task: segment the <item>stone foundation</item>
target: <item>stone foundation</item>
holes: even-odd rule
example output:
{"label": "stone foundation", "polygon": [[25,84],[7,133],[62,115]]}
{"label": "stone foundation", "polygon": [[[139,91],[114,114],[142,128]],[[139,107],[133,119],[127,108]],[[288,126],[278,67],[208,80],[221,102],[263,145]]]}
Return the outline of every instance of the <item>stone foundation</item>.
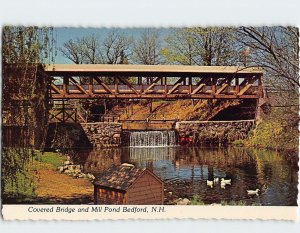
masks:
{"label": "stone foundation", "polygon": [[185,121],[177,122],[175,127],[178,133],[179,139],[179,143],[183,144],[187,143],[197,145],[210,144],[210,145],[214,144],[219,145],[229,144],[236,140],[242,139],[246,138],[248,133],[251,128],[256,122],[253,120],[243,120],[239,121]]}
{"label": "stone foundation", "polygon": [[81,123],[81,125],[90,142],[93,146],[93,148],[113,147],[122,145],[121,144],[121,140],[122,124],[113,122],[99,122],[95,123]]}
{"label": "stone foundation", "polygon": [[[97,122],[95,123],[56,123],[49,125],[47,138],[45,148],[103,148],[116,147],[129,144],[129,131],[122,131],[122,124],[114,122]],[[229,144],[236,140],[245,139],[251,127],[255,124],[255,120],[242,120],[238,121],[185,121],[177,122],[175,127],[176,133],[176,141],[178,137],[179,144],[206,145],[224,145]]]}
{"label": "stone foundation", "polygon": [[122,126],[120,123],[108,122],[100,122],[96,123],[53,123],[49,124],[48,129],[47,137],[44,149],[71,148],[94,148],[113,147],[121,145],[121,138]]}

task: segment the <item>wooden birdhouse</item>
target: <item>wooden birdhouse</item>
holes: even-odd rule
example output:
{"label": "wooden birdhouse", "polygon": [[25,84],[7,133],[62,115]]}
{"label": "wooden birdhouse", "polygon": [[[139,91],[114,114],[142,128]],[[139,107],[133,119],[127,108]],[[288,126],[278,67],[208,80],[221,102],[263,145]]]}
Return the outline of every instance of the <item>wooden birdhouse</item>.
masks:
{"label": "wooden birdhouse", "polygon": [[164,198],[164,185],[163,181],[147,168],[137,168],[131,164],[123,164],[119,166],[114,166],[110,167],[107,171],[101,174],[94,182],[94,200],[95,204],[110,204],[119,205],[123,204],[132,205],[159,205],[163,204]]}

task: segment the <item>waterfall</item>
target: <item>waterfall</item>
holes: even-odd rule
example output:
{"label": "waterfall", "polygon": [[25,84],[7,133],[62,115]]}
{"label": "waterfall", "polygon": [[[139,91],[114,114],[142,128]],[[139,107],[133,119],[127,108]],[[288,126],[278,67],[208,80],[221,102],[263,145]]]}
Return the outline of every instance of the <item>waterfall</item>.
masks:
{"label": "waterfall", "polygon": [[133,147],[159,147],[174,146],[176,145],[175,132],[173,131],[139,131],[135,132],[131,132],[130,135],[130,146]]}

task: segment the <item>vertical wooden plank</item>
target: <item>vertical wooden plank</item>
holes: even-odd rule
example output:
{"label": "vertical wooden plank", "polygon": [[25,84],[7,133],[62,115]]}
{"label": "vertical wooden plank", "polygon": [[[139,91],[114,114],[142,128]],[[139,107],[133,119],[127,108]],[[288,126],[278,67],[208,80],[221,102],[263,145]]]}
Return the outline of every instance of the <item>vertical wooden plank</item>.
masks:
{"label": "vertical wooden plank", "polygon": [[192,90],[192,77],[189,77],[189,93],[191,96]]}
{"label": "vertical wooden plank", "polygon": [[235,78],[235,95],[236,95],[240,92],[239,79],[240,78]]}
{"label": "vertical wooden plank", "polygon": [[164,92],[166,98],[168,92],[167,81],[167,77],[164,77]]}
{"label": "vertical wooden plank", "polygon": [[93,77],[89,77],[89,95],[92,96],[93,94]]}
{"label": "vertical wooden plank", "polygon": [[216,86],[215,81],[212,77],[211,80],[212,88],[211,86],[212,90],[211,88],[212,91],[212,95],[215,95],[216,91]]}
{"label": "vertical wooden plank", "polygon": [[63,94],[64,98],[68,93],[68,89],[67,87],[69,84],[69,77],[65,77],[67,76],[63,77]]}
{"label": "vertical wooden plank", "polygon": [[65,100],[62,100],[62,116],[63,114],[62,118],[62,122],[65,122]]}

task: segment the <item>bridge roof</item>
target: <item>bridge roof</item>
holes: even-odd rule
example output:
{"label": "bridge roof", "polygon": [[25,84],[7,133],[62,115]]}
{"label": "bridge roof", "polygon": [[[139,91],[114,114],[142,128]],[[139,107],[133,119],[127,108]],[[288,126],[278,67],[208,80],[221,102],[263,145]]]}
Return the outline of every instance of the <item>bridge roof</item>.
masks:
{"label": "bridge roof", "polygon": [[177,65],[138,65],[116,64],[52,64],[50,65],[45,65],[44,71],[51,75],[75,74],[76,75],[94,74],[113,75],[153,75],[153,76],[158,75],[172,76],[173,75],[187,75],[187,76],[207,74],[258,74],[262,75],[263,72],[261,68],[255,67],[247,67],[249,68],[234,66],[199,66]]}

